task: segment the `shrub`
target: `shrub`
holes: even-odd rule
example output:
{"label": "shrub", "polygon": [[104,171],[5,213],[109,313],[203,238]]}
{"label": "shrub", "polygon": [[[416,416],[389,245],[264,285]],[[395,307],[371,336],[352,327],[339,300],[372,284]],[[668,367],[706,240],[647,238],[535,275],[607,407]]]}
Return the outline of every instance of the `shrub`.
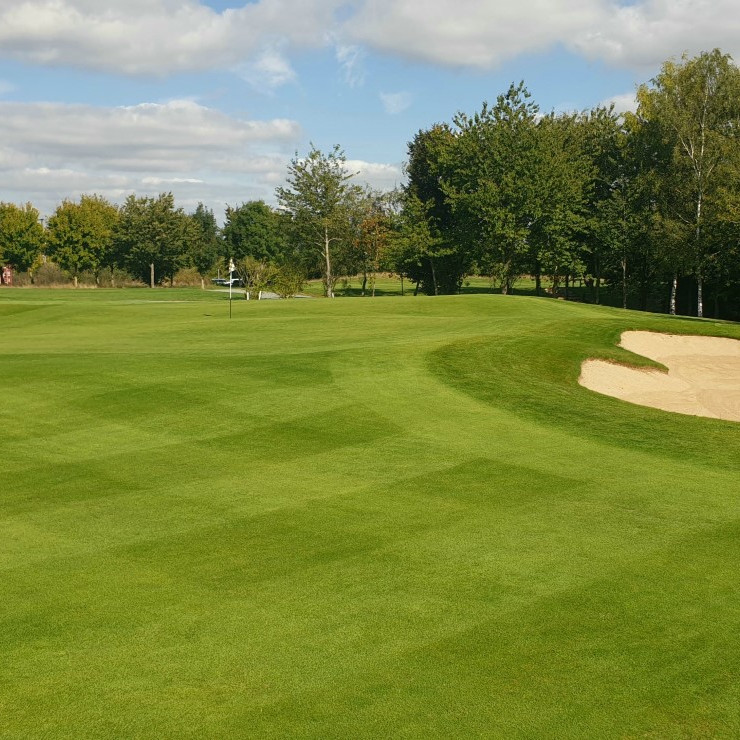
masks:
{"label": "shrub", "polygon": [[36,286],[44,287],[59,286],[65,286],[72,283],[72,279],[60,266],[53,262],[47,261],[39,266],[32,274],[32,283]]}
{"label": "shrub", "polygon": [[182,268],[176,272],[173,282],[174,286],[188,287],[201,286],[201,277],[196,268],[190,267],[188,268]]}
{"label": "shrub", "polygon": [[283,298],[288,298],[294,296],[302,290],[305,281],[305,277],[303,273],[295,268],[290,266],[281,266],[276,273],[272,284],[275,292]]}

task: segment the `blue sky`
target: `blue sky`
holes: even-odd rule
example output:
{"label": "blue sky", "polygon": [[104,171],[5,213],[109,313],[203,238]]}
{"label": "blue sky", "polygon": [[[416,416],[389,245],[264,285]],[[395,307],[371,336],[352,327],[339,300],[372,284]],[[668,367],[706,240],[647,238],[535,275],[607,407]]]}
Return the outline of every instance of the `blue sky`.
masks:
{"label": "blue sky", "polygon": [[340,143],[360,181],[385,189],[401,182],[407,142],[420,129],[451,118],[459,110],[471,112],[522,78],[543,111],[585,109],[613,99],[621,109],[631,106],[635,85],[652,77],[665,59],[716,47],[736,56],[740,42],[740,0],[638,0],[629,3],[606,0],[519,0],[514,4],[490,0],[260,0],[247,3],[213,0],[0,0],[0,200],[33,203],[48,215],[64,197],[77,198],[84,192],[98,192],[119,203],[130,193],[151,194],[170,189],[187,211],[203,200],[221,217],[224,206],[259,197],[271,202],[294,152],[305,153],[311,141],[324,150]]}

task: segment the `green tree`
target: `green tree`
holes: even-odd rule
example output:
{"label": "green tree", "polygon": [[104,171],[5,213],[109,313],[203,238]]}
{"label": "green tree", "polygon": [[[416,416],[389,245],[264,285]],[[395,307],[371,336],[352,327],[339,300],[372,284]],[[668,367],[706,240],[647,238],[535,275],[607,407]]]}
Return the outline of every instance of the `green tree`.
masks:
{"label": "green tree", "polygon": [[100,195],[83,195],[78,203],[68,200],[63,201],[48,220],[46,236],[46,247],[48,255],[63,268],[72,274],[76,287],[80,272],[87,270],[94,272],[98,282],[100,269],[109,263],[112,249],[113,234],[118,218],[118,209]]}
{"label": "green tree", "polygon": [[593,299],[598,304],[601,300],[601,287],[604,276],[612,274],[616,263],[628,265],[625,253],[626,241],[630,238],[625,227],[629,202],[627,191],[631,184],[628,143],[630,139],[629,133],[612,107],[600,106],[579,117],[578,122],[582,151],[586,152],[592,165],[590,188],[590,197],[586,206],[586,228],[588,271],[593,280]]}
{"label": "green tree", "polygon": [[260,300],[261,293],[270,287],[277,274],[278,269],[275,265],[268,262],[259,260],[250,256],[248,256],[236,262],[236,266],[237,274],[244,284],[246,297],[248,301],[255,293]]}
{"label": "green tree", "polygon": [[288,263],[284,263],[276,267],[276,271],[271,282],[273,288],[281,298],[290,298],[295,296],[302,290],[305,280],[305,276],[299,266]]}
{"label": "green tree", "polygon": [[529,271],[536,275],[538,293],[540,288],[540,275],[543,271],[551,276],[555,288],[564,277],[567,298],[570,278],[585,273],[587,214],[587,205],[592,194],[593,164],[582,144],[579,116],[550,114],[541,118],[537,123],[533,144],[535,156],[529,160],[528,176],[532,178],[528,242],[530,249]]}
{"label": "green tree", "polygon": [[190,262],[197,271],[201,278],[201,288],[205,289],[205,279],[214,266],[219,256],[221,249],[221,240],[218,226],[213,211],[207,208],[203,203],[199,203],[195,210],[190,216],[194,226],[192,238],[189,243],[188,258]]}
{"label": "green tree", "polygon": [[353,211],[353,204],[357,202],[360,188],[349,182],[354,175],[347,172],[345,154],[337,145],[326,155],[312,145],[308,156],[302,159],[296,154],[288,168],[287,187],[279,187],[276,192],[280,204],[291,216],[296,235],[301,244],[315,257],[320,257],[325,296],[334,298],[334,287],[339,274],[336,262],[346,262],[351,253],[351,222]]}
{"label": "green tree", "polygon": [[[431,215],[433,201],[422,202],[412,190],[406,193],[403,199],[403,209],[401,213],[393,248],[394,271],[416,283],[414,294],[418,293],[419,288],[431,295],[437,295],[441,292],[438,280],[438,269],[440,258],[449,257],[449,251],[436,226],[436,221]],[[449,272],[444,274],[449,277]]]}
{"label": "green tree", "polygon": [[[458,291],[465,275],[471,268],[474,256],[460,229],[460,219],[456,218],[444,181],[460,171],[456,155],[457,135],[448,124],[437,124],[426,130],[420,130],[408,145],[408,160],[406,166],[407,184],[403,192],[403,216],[399,221],[401,228],[401,241],[396,241],[393,251],[397,264],[397,272],[416,282],[416,292],[420,287],[426,294],[453,293]],[[425,227],[412,227],[413,220],[423,216],[427,223]]]}
{"label": "green tree", "polygon": [[194,222],[179,208],[175,208],[173,193],[162,193],[157,198],[129,196],[120,210],[120,218],[114,233],[114,248],[119,260],[137,277],[147,283],[150,279],[150,269],[154,269],[154,283],[160,283],[166,278],[172,279],[177,269],[183,265],[197,234]]}
{"label": "green tree", "polygon": [[29,270],[42,250],[44,238],[44,231],[39,221],[39,211],[29,203],[19,206],[10,203],[0,202],[0,264],[6,264],[19,271]]}
{"label": "green tree", "polygon": [[260,200],[247,202],[235,207],[227,206],[223,234],[223,257],[239,260],[249,256],[261,261],[278,261],[285,251],[287,240],[287,229],[280,214]]}
{"label": "green tree", "polygon": [[721,195],[730,181],[737,181],[740,174],[737,140],[740,129],[740,72],[728,56],[716,49],[690,59],[684,56],[680,62],[668,61],[649,85],[645,84],[638,89],[638,118],[642,125],[654,129],[653,138],[663,144],[656,150],[667,152],[666,156],[657,159],[654,166],[659,176],[664,219],[673,221],[672,232],[687,245],[687,252],[697,283],[697,315],[704,316],[704,281],[726,243],[713,237],[723,232],[716,227],[723,218],[722,209],[727,205]]}
{"label": "green tree", "polygon": [[362,274],[361,294],[365,296],[369,279],[371,296],[375,296],[376,275],[385,259],[391,234],[391,209],[390,194],[373,191],[368,189],[363,194],[356,206],[355,223],[355,233],[353,239],[353,247],[356,253],[356,259]]}
{"label": "green tree", "polygon": [[540,217],[541,202],[536,187],[537,152],[536,147],[536,123],[539,110],[524,85],[511,85],[506,93],[498,96],[495,107],[484,103],[480,112],[470,116],[460,113],[453,120],[459,132],[456,138],[453,158],[454,166],[446,172],[444,187],[459,226],[458,233],[475,255],[477,263],[482,270],[500,278],[503,293],[509,292],[513,280],[522,271],[527,258],[532,227]]}

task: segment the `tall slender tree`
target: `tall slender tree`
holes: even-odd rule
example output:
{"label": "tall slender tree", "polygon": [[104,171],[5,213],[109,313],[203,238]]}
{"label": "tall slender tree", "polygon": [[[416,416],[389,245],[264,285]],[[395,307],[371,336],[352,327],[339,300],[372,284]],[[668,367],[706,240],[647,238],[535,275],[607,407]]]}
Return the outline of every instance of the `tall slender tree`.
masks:
{"label": "tall slender tree", "polygon": [[348,253],[351,240],[351,218],[353,204],[357,202],[361,189],[350,182],[353,176],[347,169],[345,154],[338,145],[325,154],[313,145],[306,158],[299,158],[297,152],[289,165],[286,187],[279,187],[276,192],[279,203],[291,216],[297,238],[312,255],[320,257],[325,297],[334,297],[334,287],[339,273],[333,269],[338,252],[340,257]]}
{"label": "tall slender tree", "polygon": [[210,271],[214,266],[221,250],[221,235],[213,211],[207,208],[203,203],[199,203],[195,210],[190,217],[194,225],[193,236],[188,245],[188,257],[190,262],[197,271],[201,278],[201,288],[205,288],[205,279]]}

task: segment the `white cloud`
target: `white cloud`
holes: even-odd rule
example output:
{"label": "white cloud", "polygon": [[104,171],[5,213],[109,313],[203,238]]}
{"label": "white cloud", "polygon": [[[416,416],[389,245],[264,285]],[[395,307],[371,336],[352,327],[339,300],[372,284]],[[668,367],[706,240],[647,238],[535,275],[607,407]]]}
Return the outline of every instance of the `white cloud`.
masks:
{"label": "white cloud", "polygon": [[4,80],[0,79],[0,96],[12,92],[16,89],[13,84]]}
{"label": "white cloud", "polygon": [[412,98],[411,94],[407,92],[387,93],[380,92],[379,96],[386,113],[393,115],[398,114],[409,108],[412,102]]}
{"label": "white cloud", "polygon": [[345,25],[345,33],[356,41],[393,55],[450,66],[464,66],[488,69],[521,54],[545,51],[559,45],[590,58],[604,60],[612,64],[642,70],[654,67],[665,59],[687,51],[691,54],[716,47],[740,57],[740,16],[737,0],[639,0],[629,5],[608,0],[520,0],[514,3],[467,0],[365,0]]}
{"label": "white cloud", "polygon": [[[14,202],[31,201],[47,216],[63,198],[77,199],[83,193],[98,193],[118,203],[133,192],[140,195],[172,190],[179,205],[191,211],[202,200],[220,216],[224,206],[256,198],[274,202],[274,188],[285,181],[288,164],[301,140],[301,129],[295,122],[283,119],[260,121],[238,119],[190,101],[175,100],[164,104],[147,103],[129,107],[109,108],[65,104],[0,102],[0,180],[3,185],[2,199]],[[402,181],[401,166],[355,160],[348,162],[349,172],[360,172],[356,180],[378,188],[391,188]]]}
{"label": "white cloud", "polygon": [[349,45],[339,44],[336,48],[336,58],[339,63],[342,70],[345,82],[351,87],[358,87],[364,83],[365,73],[363,64],[365,55],[361,48],[355,45]]}
{"label": "white cloud", "polygon": [[288,60],[293,50],[332,47],[349,85],[360,85],[364,78],[364,47],[395,56],[445,65],[487,69],[519,55],[562,46],[590,58],[637,69],[652,68],[668,57],[717,47],[740,56],[740,17],[737,0],[641,0],[628,4],[614,0],[519,0],[515,3],[474,0],[305,0],[257,0],[219,13],[199,0],[0,0],[0,56],[43,65],[77,67],[132,75],[161,76],[191,70],[245,68],[261,76],[267,88],[290,82],[295,74]]}
{"label": "white cloud", "polygon": [[114,200],[120,200],[131,192],[146,193],[173,190],[180,204],[189,209],[201,199],[220,213],[225,202],[233,203],[254,198],[272,199],[275,180],[284,180],[287,165],[302,133],[294,121],[280,119],[260,121],[238,119],[189,101],[181,101],[116,108],[40,103],[0,102],[0,177],[3,183],[3,199],[21,202],[30,199],[45,213],[49,213],[60,200],[87,192],[98,192]]}
{"label": "white cloud", "polygon": [[402,184],[404,178],[401,165],[397,164],[373,163],[360,160],[347,160],[346,164],[346,168],[349,173],[356,174],[354,181],[358,184],[366,184],[374,189],[383,190],[390,190]]}
{"label": "white cloud", "polygon": [[520,53],[544,50],[570,36],[574,31],[581,32],[597,23],[602,16],[605,3],[599,0],[520,0],[516,3],[488,2],[473,0],[366,0],[355,16],[348,21],[347,29],[356,38],[378,49],[408,58],[450,65],[489,68]]}
{"label": "white cloud", "polygon": [[619,114],[627,112],[635,112],[637,109],[637,100],[634,92],[626,93],[615,95],[601,102],[600,105],[607,107],[614,104],[614,111]]}
{"label": "white cloud", "polygon": [[0,47],[4,56],[44,65],[61,65],[119,72],[132,75],[165,75],[181,71],[232,67],[263,52],[266,43],[287,43],[297,47],[316,47],[324,44],[326,31],[334,25],[334,14],[342,0],[302,0],[299,8],[290,0],[263,0],[219,13],[195,0],[14,0],[0,0]]}
{"label": "white cloud", "polygon": [[651,68],[670,57],[679,57],[684,51],[692,55],[718,47],[736,56],[740,56],[740,14],[737,0],[645,0],[636,4],[610,7],[608,17],[597,27],[588,29],[573,39],[572,47],[587,56],[620,65],[641,69]]}
{"label": "white cloud", "polygon": [[264,49],[254,61],[240,65],[236,69],[237,73],[257,90],[264,92],[270,92],[277,88],[295,80],[296,74],[285,54],[277,47]]}
{"label": "white cloud", "polygon": [[196,178],[173,178],[153,177],[149,176],[141,179],[142,184],[146,186],[163,187],[161,186],[187,184],[196,185],[203,184],[204,180]]}

